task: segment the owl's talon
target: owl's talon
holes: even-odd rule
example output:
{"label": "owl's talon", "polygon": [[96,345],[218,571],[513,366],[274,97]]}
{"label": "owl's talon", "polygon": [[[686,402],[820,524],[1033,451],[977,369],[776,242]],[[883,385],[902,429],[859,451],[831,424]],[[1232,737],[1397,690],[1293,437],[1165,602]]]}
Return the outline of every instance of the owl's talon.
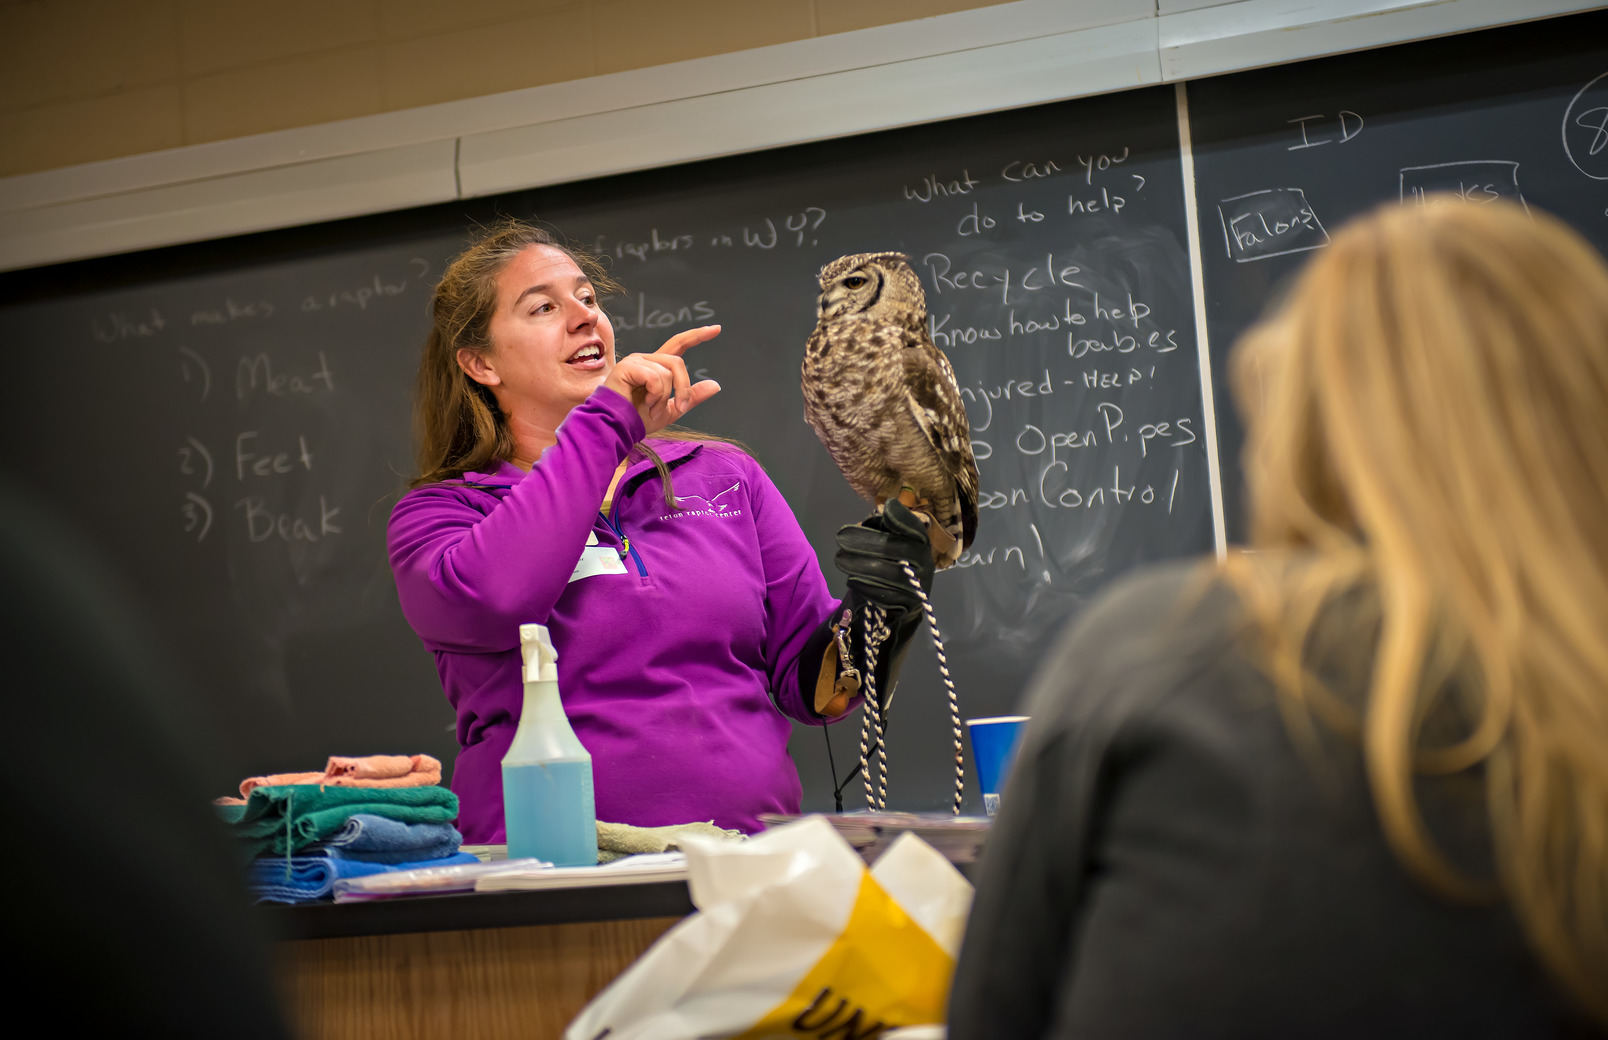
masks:
{"label": "owl's talon", "polygon": [[[905,504],[915,518],[923,524],[935,559],[943,559],[949,556],[958,556],[955,547],[957,543],[953,535],[929,513],[930,504],[924,500],[918,500]],[[907,488],[901,495],[901,501],[910,494]]]}

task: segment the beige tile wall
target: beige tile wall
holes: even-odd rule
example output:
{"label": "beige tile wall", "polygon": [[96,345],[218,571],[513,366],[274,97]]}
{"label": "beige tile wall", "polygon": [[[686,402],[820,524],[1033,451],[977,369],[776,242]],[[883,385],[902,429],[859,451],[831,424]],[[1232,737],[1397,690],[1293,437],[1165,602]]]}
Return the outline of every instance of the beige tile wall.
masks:
{"label": "beige tile wall", "polygon": [[511,90],[992,5],[1005,0],[0,0],[0,176],[21,173]]}

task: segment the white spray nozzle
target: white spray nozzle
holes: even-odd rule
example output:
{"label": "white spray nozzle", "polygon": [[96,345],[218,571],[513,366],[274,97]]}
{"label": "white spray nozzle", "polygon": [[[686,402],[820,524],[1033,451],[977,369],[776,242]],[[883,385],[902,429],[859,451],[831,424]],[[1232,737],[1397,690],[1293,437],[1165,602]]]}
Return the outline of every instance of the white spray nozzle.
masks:
{"label": "white spray nozzle", "polygon": [[523,664],[523,682],[547,681],[557,681],[557,654],[547,628],[539,624],[525,624],[520,626],[520,633]]}

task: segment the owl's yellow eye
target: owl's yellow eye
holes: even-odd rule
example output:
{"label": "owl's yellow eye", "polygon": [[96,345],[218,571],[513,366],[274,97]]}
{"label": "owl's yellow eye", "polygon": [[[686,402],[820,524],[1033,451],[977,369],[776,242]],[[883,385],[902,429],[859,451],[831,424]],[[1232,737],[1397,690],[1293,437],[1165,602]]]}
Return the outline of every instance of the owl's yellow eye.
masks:
{"label": "owl's yellow eye", "polygon": [[854,289],[866,284],[867,280],[864,276],[854,275],[844,279],[842,284],[847,288]]}

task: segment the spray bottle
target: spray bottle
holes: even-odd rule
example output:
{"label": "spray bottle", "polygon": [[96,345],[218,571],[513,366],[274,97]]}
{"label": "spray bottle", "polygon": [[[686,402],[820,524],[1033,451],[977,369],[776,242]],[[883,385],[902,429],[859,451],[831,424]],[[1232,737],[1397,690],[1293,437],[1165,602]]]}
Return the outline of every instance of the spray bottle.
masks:
{"label": "spray bottle", "polygon": [[502,761],[502,771],[508,851],[509,858],[536,857],[560,867],[595,865],[598,857],[591,756],[578,740],[564,712],[557,681],[557,655],[545,625],[527,624],[520,626],[524,688],[523,709],[513,743]]}

